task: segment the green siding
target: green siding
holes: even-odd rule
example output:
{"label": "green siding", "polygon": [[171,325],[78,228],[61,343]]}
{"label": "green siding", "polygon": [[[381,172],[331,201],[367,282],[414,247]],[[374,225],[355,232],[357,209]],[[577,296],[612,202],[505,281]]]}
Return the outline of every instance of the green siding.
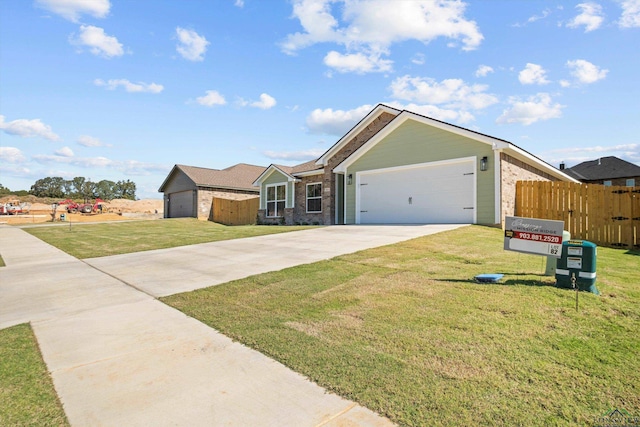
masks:
{"label": "green siding", "polygon": [[[477,169],[477,222],[484,224],[493,224],[495,220],[495,203],[494,170],[495,166],[492,147],[488,144],[477,141],[409,119],[379,142],[364,155],[348,167],[347,175],[354,174],[353,184],[347,186],[347,224],[355,224],[355,200],[356,184],[355,176],[357,172],[460,158],[476,156],[478,160]],[[479,171],[479,159],[486,155],[489,160],[487,171]]]}
{"label": "green siding", "polygon": [[287,190],[286,208],[290,208],[293,207],[294,187],[293,188],[294,183],[288,181],[289,177],[283,174],[278,171],[274,171],[263,181],[261,185],[260,196],[260,209],[266,209],[266,186],[274,184],[286,184]]}

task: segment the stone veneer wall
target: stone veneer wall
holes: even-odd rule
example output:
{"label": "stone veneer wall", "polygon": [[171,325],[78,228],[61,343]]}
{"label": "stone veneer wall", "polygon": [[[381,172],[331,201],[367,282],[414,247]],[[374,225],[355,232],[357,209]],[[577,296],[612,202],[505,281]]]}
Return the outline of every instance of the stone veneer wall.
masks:
{"label": "stone veneer wall", "polygon": [[[310,225],[323,224],[323,212],[318,213],[306,213],[306,184],[323,182],[323,175],[319,174],[320,175],[309,176],[300,178],[300,182],[295,183],[295,203],[293,220],[294,224],[306,224]],[[323,185],[323,196],[325,193],[324,188],[324,182]],[[324,212],[324,202],[323,204],[323,210]]]}
{"label": "stone veneer wall", "polygon": [[209,188],[203,188],[199,187],[197,193],[197,218],[203,220],[208,220],[212,219],[212,202],[214,197],[220,197],[222,193],[241,194],[256,195],[254,196],[259,197],[259,193],[256,191],[236,190]]}
{"label": "stone veneer wall", "polygon": [[504,153],[501,153],[500,171],[501,175],[501,209],[502,215],[501,222],[504,222],[504,216],[515,216],[516,188],[516,181],[532,180],[555,181],[558,179],[549,174]]}
{"label": "stone veneer wall", "polygon": [[[335,194],[335,183],[336,179],[333,170],[337,166],[365,143],[391,121],[397,116],[384,112],[375,119],[362,131],[353,138],[338,152],[329,159],[327,165],[324,170],[323,184],[322,215],[322,223],[325,225],[330,225],[335,223],[335,211],[336,207]],[[330,191],[325,191],[325,189],[330,189]]]}

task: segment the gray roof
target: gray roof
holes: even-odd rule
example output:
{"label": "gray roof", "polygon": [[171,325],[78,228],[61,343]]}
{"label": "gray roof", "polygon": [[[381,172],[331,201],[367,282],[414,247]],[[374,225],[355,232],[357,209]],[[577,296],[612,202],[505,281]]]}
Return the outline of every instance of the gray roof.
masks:
{"label": "gray roof", "polygon": [[241,163],[221,170],[176,164],[158,191],[162,192],[165,185],[176,170],[180,170],[199,187],[248,190],[258,192],[257,188],[253,186],[253,183],[266,168],[263,166],[258,166]]}
{"label": "gray roof", "polygon": [[293,166],[289,166],[275,165],[284,172],[285,172],[291,175],[308,172],[315,171],[322,172],[324,166],[316,164],[317,160],[316,159],[297,165]]}
{"label": "gray roof", "polygon": [[640,177],[640,167],[632,163],[613,156],[609,156],[593,160],[583,162],[570,168],[564,169],[563,172],[581,181],[596,181],[613,179],[618,178]]}

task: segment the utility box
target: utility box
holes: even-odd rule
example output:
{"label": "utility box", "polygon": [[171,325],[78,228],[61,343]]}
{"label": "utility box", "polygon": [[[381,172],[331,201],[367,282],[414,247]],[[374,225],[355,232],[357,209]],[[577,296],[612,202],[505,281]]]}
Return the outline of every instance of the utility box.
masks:
{"label": "utility box", "polygon": [[596,269],[597,247],[594,243],[582,240],[571,240],[563,242],[561,256],[557,262],[556,275],[555,273],[557,287],[573,289],[572,278],[575,278],[575,285],[579,290],[586,291],[599,295],[599,292],[595,285],[596,277]]}

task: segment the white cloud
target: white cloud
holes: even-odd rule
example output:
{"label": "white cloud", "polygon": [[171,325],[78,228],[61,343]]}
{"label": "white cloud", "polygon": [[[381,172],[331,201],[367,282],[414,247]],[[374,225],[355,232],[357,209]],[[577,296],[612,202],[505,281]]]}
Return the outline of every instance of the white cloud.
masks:
{"label": "white cloud", "polygon": [[240,8],[244,7],[244,0],[235,0],[234,6],[235,4],[235,6]]}
{"label": "white cloud", "polygon": [[599,4],[591,2],[579,4],[575,7],[581,10],[581,13],[568,23],[567,22],[567,27],[572,28],[577,28],[581,26],[585,26],[585,32],[589,32],[600,28],[604,19],[602,8]]}
{"label": "white cloud", "polygon": [[[389,55],[391,45],[408,40],[417,40],[426,44],[438,38],[443,37],[461,43],[463,50],[472,50],[478,47],[483,37],[474,21],[467,20],[464,16],[466,4],[458,1],[450,2],[431,0],[398,1],[393,0],[293,0],[293,17],[299,20],[304,31],[288,35],[281,47],[285,53],[292,54],[299,50],[318,43],[329,42],[344,46],[346,53],[330,52],[325,57],[325,64],[331,67],[335,67],[341,72],[358,72],[363,73],[390,69],[392,61],[381,59],[382,55]],[[342,10],[341,16],[334,16],[332,10]]]}
{"label": "white cloud", "polygon": [[543,10],[541,15],[534,15],[529,18],[528,18],[527,22],[531,23],[536,21],[541,20],[545,18],[551,14],[551,10],[548,8],[547,8]]}
{"label": "white cloud", "polygon": [[632,144],[621,144],[610,146],[571,147],[550,150],[548,157],[552,158],[552,161],[557,162],[563,161],[569,165],[573,165],[583,161],[592,160],[599,157],[611,156],[615,156],[636,164],[640,165],[640,144],[636,143]]}
{"label": "white cloud", "polygon": [[176,47],[177,52],[185,59],[192,61],[201,61],[204,59],[204,55],[210,42],[207,41],[205,37],[198,34],[194,31],[181,28],[182,27],[176,27],[176,34],[178,38],[178,44]]}
{"label": "white cloud", "polygon": [[640,27],[640,0],[625,0],[620,3],[623,10],[620,20],[618,21],[618,25],[622,28],[629,28]]}
{"label": "white cloud", "polygon": [[95,55],[110,58],[117,56],[122,56],[124,53],[123,45],[119,43],[116,37],[107,35],[103,28],[90,25],[81,25],[79,35],[72,34],[69,38],[70,43],[77,46],[85,46],[89,47],[90,52]]}
{"label": "white cloud", "polygon": [[484,77],[488,75],[489,73],[493,73],[494,71],[495,70],[491,67],[486,65],[480,65],[476,71],[475,74],[476,77]]}
{"label": "white cloud", "polygon": [[71,148],[70,148],[66,146],[60,149],[55,151],[55,154],[59,156],[66,157],[74,157],[74,153]]}
{"label": "white cloud", "polygon": [[462,124],[475,120],[475,117],[470,113],[466,111],[456,110],[438,107],[434,105],[416,104],[412,103],[408,104],[402,104],[398,102],[391,102],[386,105],[401,110],[406,110],[434,119],[450,123],[454,122]]}
{"label": "white cloud", "polygon": [[103,18],[107,16],[111,7],[109,0],[36,0],[36,5],[57,14],[70,21],[74,22],[78,22],[80,16],[84,14],[90,15],[96,18]]}
{"label": "white cloud", "polygon": [[446,79],[441,82],[437,82],[432,78],[413,77],[406,75],[394,80],[390,86],[393,98],[401,100],[410,101],[421,104],[441,104],[445,107],[451,109],[460,109],[465,110],[470,109],[477,110],[485,108],[498,102],[497,97],[491,94],[486,93],[488,86],[477,84],[469,85],[460,79]]}
{"label": "white cloud", "polygon": [[15,164],[18,163],[22,163],[26,161],[26,159],[22,152],[18,148],[12,147],[8,147],[0,146],[0,159],[4,162]]}
{"label": "white cloud", "polygon": [[306,120],[307,127],[310,133],[317,134],[328,134],[341,136],[350,129],[367,114],[368,114],[373,107],[370,105],[364,105],[348,111],[340,110],[334,110],[330,108],[324,109],[317,109],[313,110]]}
{"label": "white cloud", "polygon": [[99,168],[117,170],[127,175],[148,175],[159,172],[166,172],[170,169],[165,165],[141,162],[135,160],[115,161],[105,157],[77,157],[65,155],[63,153],[51,155],[35,155],[32,159],[41,164],[57,164],[68,165],[82,168],[93,169]]}
{"label": "white cloud", "polygon": [[417,65],[422,65],[426,63],[426,59],[424,54],[420,53],[418,53],[414,55],[414,56],[411,60],[411,62]]}
{"label": "white cloud", "polygon": [[503,124],[519,123],[527,126],[541,120],[546,120],[561,117],[564,106],[557,103],[554,104],[550,95],[546,93],[539,93],[531,97],[526,100],[522,100],[516,97],[510,97],[509,102],[511,108],[503,111],[502,115],[496,120],[496,123]]}
{"label": "white cloud", "polygon": [[101,141],[97,138],[86,135],[80,135],[77,140],[78,144],[87,147],[108,147],[112,146],[110,144],[106,144]]}
{"label": "white cloud", "polygon": [[124,87],[127,92],[136,93],[140,92],[153,93],[158,93],[162,92],[164,88],[163,85],[152,83],[148,84],[143,82],[133,83],[126,79],[111,79],[105,82],[104,80],[100,79],[94,80],[94,84],[98,86],[104,86],[110,90],[114,90],[120,86]]}
{"label": "white cloud", "polygon": [[577,60],[573,60],[567,61],[567,66],[572,69],[571,74],[576,78],[579,83],[590,84],[605,78],[608,72],[606,69],[602,69],[586,60],[579,59]]}
{"label": "white cloud", "polygon": [[295,161],[301,162],[315,159],[319,157],[323,154],[325,150],[319,149],[309,149],[311,150],[294,151],[280,152],[270,151],[266,151],[262,153],[266,157],[274,160]]}
{"label": "white cloud", "polygon": [[263,92],[260,96],[260,101],[256,101],[249,104],[253,107],[259,108],[264,110],[269,109],[275,106],[276,102],[275,98],[274,98],[269,95]]}
{"label": "white cloud", "polygon": [[196,98],[196,102],[201,105],[211,107],[215,105],[225,105],[226,101],[224,97],[215,90],[206,90],[206,95]]}
{"label": "white cloud", "polygon": [[523,84],[535,84],[542,85],[550,83],[546,78],[546,71],[541,66],[537,64],[527,63],[525,68],[519,73],[518,77],[519,81]]}
{"label": "white cloud", "polygon": [[324,64],[333,69],[341,73],[354,72],[360,74],[372,72],[387,72],[392,70],[393,61],[382,59],[379,53],[369,54],[362,53],[344,54],[335,51],[331,51],[324,57]]}
{"label": "white cloud", "polygon": [[30,120],[26,119],[19,119],[9,122],[5,122],[4,116],[0,115],[0,128],[7,134],[25,137],[41,137],[53,141],[59,141],[61,138],[53,132],[50,126],[42,123],[40,119],[34,119]]}

